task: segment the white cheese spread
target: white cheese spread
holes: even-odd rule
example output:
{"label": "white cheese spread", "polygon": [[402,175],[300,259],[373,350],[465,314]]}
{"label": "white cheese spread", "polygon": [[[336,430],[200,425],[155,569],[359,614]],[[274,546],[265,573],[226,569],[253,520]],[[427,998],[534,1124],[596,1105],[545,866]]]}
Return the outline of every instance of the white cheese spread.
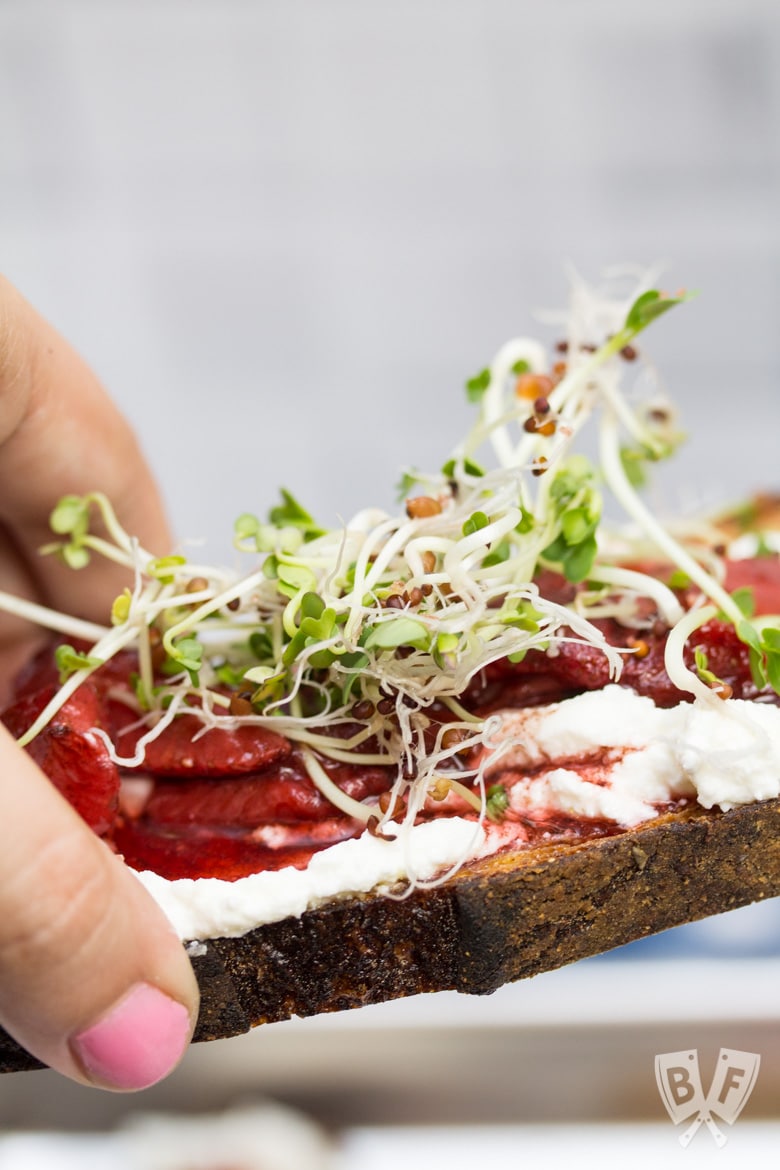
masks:
{"label": "white cheese spread", "polygon": [[389,889],[413,873],[421,883],[476,854],[486,837],[481,825],[463,818],[449,818],[415,826],[409,833],[392,841],[378,839],[367,833],[315,853],[306,869],[287,868],[259,873],[232,882],[214,878],[168,880],[148,871],[137,875],[161,906],[183,940],[240,936],[255,927],[300,914],[331,899]]}
{"label": "white cheese spread", "polygon": [[[681,797],[695,797],[703,807],[727,809],[780,795],[780,707],[737,700],[687,703],[668,709],[617,685],[545,707],[503,712],[498,738],[511,744],[486,773],[499,773],[509,791],[510,807],[518,812],[546,809],[582,817],[607,819],[627,828],[655,817],[659,805]],[[231,882],[212,878],[168,880],[148,871],[137,875],[164,910],[182,939],[238,936],[260,925],[294,916],[334,898],[386,890],[412,874],[422,883],[485,851],[486,835],[480,826],[459,816],[420,824],[391,843],[366,834],[316,853],[305,870],[290,868],[260,873]]]}

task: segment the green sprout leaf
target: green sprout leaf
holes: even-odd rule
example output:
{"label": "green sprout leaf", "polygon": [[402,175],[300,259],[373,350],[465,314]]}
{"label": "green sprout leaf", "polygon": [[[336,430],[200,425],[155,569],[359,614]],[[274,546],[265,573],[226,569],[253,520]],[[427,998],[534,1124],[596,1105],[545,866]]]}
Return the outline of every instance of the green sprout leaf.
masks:
{"label": "green sprout leaf", "polygon": [[255,657],[261,660],[271,658],[273,651],[271,636],[267,630],[263,629],[259,629],[252,632],[249,638],[249,649]]}
{"label": "green sprout leaf", "polygon": [[249,513],[243,513],[238,517],[234,523],[234,541],[239,542],[250,541],[256,538],[260,525],[260,521],[256,515]]}
{"label": "green sprout leaf", "polygon": [[167,661],[163,667],[163,673],[172,674],[183,669],[189,674],[193,685],[199,685],[199,674],[202,664],[203,647],[195,636],[186,636],[174,643],[172,650]]}
{"label": "green sprout leaf", "polygon": [[521,519],[515,529],[519,534],[524,535],[532,531],[536,524],[534,514],[522,507],[521,508]]}
{"label": "green sprout leaf", "polygon": [[568,581],[576,584],[586,579],[589,575],[597,554],[598,549],[595,537],[590,536],[574,547],[567,550],[562,559],[564,574]]}
{"label": "green sprout leaf", "polygon": [[478,373],[467,380],[465,387],[468,401],[474,404],[479,403],[490,385],[491,379],[491,372],[489,367],[486,367]]}
{"label": "green sprout leaf", "polygon": [[505,787],[499,783],[488,787],[486,794],[486,813],[489,819],[493,821],[499,821],[503,820],[509,805],[509,797]]}
{"label": "green sprout leaf", "polygon": [[262,685],[267,683],[273,680],[277,680],[283,677],[284,672],[270,666],[260,665],[245,671],[242,676],[243,680]]}
{"label": "green sprout leaf", "polygon": [[50,527],[55,534],[70,537],[66,543],[54,543],[39,550],[44,554],[57,553],[69,568],[76,570],[85,568],[90,563],[90,553],[85,543],[89,533],[89,504],[87,499],[70,494],[61,499],[51,513],[49,519]]}
{"label": "green sprout leaf", "polygon": [[224,685],[234,689],[240,687],[246,671],[242,668],[226,662],[216,667],[215,672],[217,679]]}
{"label": "green sprout leaf", "polygon": [[562,534],[567,545],[577,545],[586,540],[592,533],[593,525],[586,508],[572,508],[564,513],[561,520],[562,528]]}
{"label": "green sprout leaf", "polygon": [[186,558],[180,555],[172,554],[167,556],[154,559],[149,563],[148,570],[149,574],[154,577],[162,583],[166,585],[174,583],[175,577],[175,573],[171,571],[186,564]]}
{"label": "green sprout leaf", "polygon": [[645,486],[647,481],[647,474],[645,468],[645,462],[647,458],[647,449],[643,447],[624,445],[620,451],[620,457],[623,469],[630,485],[635,489],[639,489]]}
{"label": "green sprout leaf", "polygon": [[572,456],[559,470],[551,485],[550,496],[555,503],[559,528],[558,536],[543,550],[543,558],[561,566],[561,570],[570,582],[578,583],[588,577],[598,551],[595,535],[601,516],[601,496],[595,486],[595,472],[589,460],[583,456]]}
{"label": "green sprout leaf", "polygon": [[311,516],[287,489],[281,488],[280,492],[283,502],[269,511],[269,521],[278,527],[290,526],[299,529],[307,540],[316,538],[324,534],[325,530],[318,525]]}
{"label": "green sprout leaf", "polygon": [[636,335],[658,318],[675,306],[691,299],[697,294],[693,292],[682,292],[674,297],[655,290],[649,290],[638,297],[629,309],[625,322],[624,329],[632,335]]}
{"label": "green sprout leaf", "polygon": [[488,517],[483,511],[475,511],[464,523],[462,527],[462,533],[465,538],[488,526],[490,522]]}
{"label": "green sprout leaf", "polygon": [[418,483],[422,482],[421,474],[417,469],[411,468],[403,472],[396,486],[397,496],[397,500],[404,500],[412,491]]}
{"label": "green sprout leaf", "polygon": [[501,610],[498,616],[503,624],[534,633],[538,632],[540,622],[544,616],[542,612],[536,609],[529,600],[520,600],[513,607],[508,602]]}
{"label": "green sprout leaf", "polygon": [[[730,595],[745,619],[749,619],[753,617],[755,613],[756,603],[754,589],[749,586],[734,589]],[[772,630],[768,629],[766,634],[771,634]]]}
{"label": "green sprout leaf", "polygon": [[457,664],[457,656],[460,639],[459,635],[454,633],[442,633],[437,636],[434,643],[433,656],[438,667],[443,670],[453,670]]}
{"label": "green sprout leaf", "polygon": [[[325,606],[317,594],[310,592],[304,595],[301,607],[301,619],[298,629],[285,648],[282,659],[285,665],[289,665],[307,648],[332,638],[336,628],[336,614],[334,609]],[[316,651],[308,657],[311,664],[316,670],[327,667],[334,661],[335,653],[330,647],[323,647],[321,651]]]}
{"label": "green sprout leaf", "polygon": [[103,665],[103,659],[85,654],[75,650],[71,645],[65,644],[57,647],[55,654],[55,662],[59,672],[59,681],[61,685],[75,672],[84,669],[95,669]]}
{"label": "green sprout leaf", "polygon": [[304,565],[294,564],[278,561],[276,565],[276,576],[278,580],[277,588],[281,594],[294,599],[301,590],[311,591],[316,584],[316,578],[312,570]]}
{"label": "green sprout leaf", "polygon": [[399,617],[371,626],[367,627],[361,640],[361,644],[366,650],[370,649],[385,650],[396,649],[402,646],[409,646],[423,650],[428,648],[430,639],[427,629],[423,624],[411,618]]}
{"label": "green sprout leaf", "polygon": [[346,706],[350,699],[353,691],[361,676],[362,671],[369,663],[369,656],[360,651],[344,654],[339,659],[339,665],[349,671],[340,694],[341,705]]}
{"label": "green sprout leaf", "polygon": [[[478,477],[484,476],[485,472],[483,468],[477,463],[469,458],[462,459],[463,472],[471,476]],[[446,461],[441,470],[442,474],[449,478],[453,477],[460,462],[453,457]]]}
{"label": "green sprout leaf", "polygon": [[91,557],[89,551],[85,547],[74,544],[68,544],[63,546],[59,550],[62,558],[69,568],[76,570],[84,569],[90,562]]}
{"label": "green sprout leaf", "polygon": [[670,575],[667,583],[670,589],[682,590],[688,588],[691,584],[691,578],[684,570],[676,569]]}
{"label": "green sprout leaf", "polygon": [[525,359],[520,359],[515,362],[511,368],[511,373],[516,376],[520,376],[527,373],[531,372],[531,364]]}
{"label": "green sprout leaf", "polygon": [[694,647],[694,660],[697,674],[701,680],[711,686],[721,685],[722,681],[709,668],[707,654],[701,646]]}
{"label": "green sprout leaf", "polygon": [[83,498],[73,495],[67,495],[60,500],[50,515],[49,522],[52,531],[58,535],[69,535],[78,540],[87,533],[89,524],[89,505]]}
{"label": "green sprout leaf", "polygon": [[127,621],[130,611],[132,600],[132,595],[129,588],[125,588],[121,594],[116,597],[112,605],[111,614],[111,621],[113,625],[120,625]]}
{"label": "green sprout leaf", "polygon": [[484,558],[482,563],[485,568],[504,563],[510,558],[512,550],[511,542],[508,539],[504,539],[497,544]]}

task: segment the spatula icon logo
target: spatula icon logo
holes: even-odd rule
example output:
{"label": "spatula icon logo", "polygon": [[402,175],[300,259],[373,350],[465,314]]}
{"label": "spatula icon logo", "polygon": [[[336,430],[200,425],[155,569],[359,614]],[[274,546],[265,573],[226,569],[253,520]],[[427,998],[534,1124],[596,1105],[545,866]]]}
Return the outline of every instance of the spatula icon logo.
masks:
{"label": "spatula icon logo", "polygon": [[678,1125],[687,1120],[689,1124],[678,1140],[686,1148],[702,1124],[706,1126],[718,1146],[726,1145],[727,1137],[715,1122],[715,1117],[729,1125],[733,1125],[750,1097],[758,1075],[761,1057],[757,1054],[721,1048],[712,1082],[706,1096],[703,1090],[699,1066],[698,1051],[694,1049],[655,1055],[655,1072],[659,1093],[673,1123]]}

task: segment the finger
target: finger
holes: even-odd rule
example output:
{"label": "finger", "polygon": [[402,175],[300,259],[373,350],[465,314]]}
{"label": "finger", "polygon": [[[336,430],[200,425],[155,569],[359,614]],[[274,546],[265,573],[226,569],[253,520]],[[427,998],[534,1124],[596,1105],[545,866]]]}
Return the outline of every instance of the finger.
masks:
{"label": "finger", "polygon": [[0,852],[0,1022],[23,1047],[52,1067],[75,1080],[121,1090],[141,1089],[166,1076],[186,1050],[197,1014],[198,990],[186,953],[160,910],[127,867],[90,831],[4,730],[0,727],[0,784],[3,836]]}
{"label": "finger", "polygon": [[0,516],[29,560],[45,599],[83,617],[105,618],[106,608],[127,582],[125,572],[96,557],[87,577],[72,572],[52,557],[37,558],[37,549],[50,538],[47,516],[62,495],[102,491],[111,499],[126,530],[152,551],[163,553],[170,549],[170,535],[155,484],[132,431],[83,360],[7,281],[0,278]]}
{"label": "finger", "polygon": [[[13,614],[0,610],[0,712],[13,694],[13,681],[17,672],[49,636],[44,630]],[[36,586],[24,559],[19,553],[15,540],[4,526],[0,523],[0,590],[15,596],[36,599]]]}

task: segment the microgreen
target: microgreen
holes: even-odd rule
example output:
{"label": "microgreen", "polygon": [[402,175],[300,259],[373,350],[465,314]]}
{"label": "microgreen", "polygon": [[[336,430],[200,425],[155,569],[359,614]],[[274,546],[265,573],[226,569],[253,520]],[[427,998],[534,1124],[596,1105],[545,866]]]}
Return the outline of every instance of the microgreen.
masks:
{"label": "microgreen", "polygon": [[467,380],[465,387],[468,401],[474,404],[478,403],[482,398],[490,385],[491,379],[491,372],[488,366]]}
{"label": "microgreen", "polygon": [[457,654],[460,642],[459,635],[452,633],[440,633],[435,639],[433,653],[434,659],[440,670],[452,670],[457,664]]}
{"label": "microgreen", "polygon": [[669,588],[679,590],[687,589],[691,584],[691,579],[685,571],[675,568],[669,576],[668,581]]}
{"label": "microgreen", "polygon": [[483,511],[474,511],[464,523],[462,527],[462,533],[464,537],[469,536],[488,526],[490,522],[488,517]]}
{"label": "microgreen", "polygon": [[622,445],[620,452],[621,460],[626,477],[633,488],[643,488],[647,481],[645,466],[646,461],[651,457],[650,449],[644,446]]}
{"label": "microgreen", "polygon": [[423,482],[424,477],[415,469],[408,469],[403,471],[396,486],[397,500],[404,500],[420,482]]}
{"label": "microgreen", "polygon": [[276,567],[277,587],[280,593],[289,598],[294,598],[302,591],[309,591],[314,589],[316,585],[316,577],[313,571],[305,565],[277,561]]}
{"label": "microgreen", "polygon": [[280,528],[289,526],[299,529],[307,541],[323,535],[325,530],[318,525],[311,516],[287,489],[281,488],[280,492],[283,502],[270,510],[269,515],[270,522]]}
{"label": "microgreen", "polygon": [[[484,468],[472,459],[468,458],[464,458],[462,462],[463,472],[469,476],[480,477],[484,476],[485,472]],[[451,458],[444,463],[441,469],[442,474],[449,479],[454,476],[458,467],[458,460]]]}
{"label": "microgreen", "polygon": [[[297,631],[288,643],[283,653],[282,660],[286,665],[291,664],[306,649],[333,637],[336,627],[336,614],[334,609],[325,606],[321,599],[315,593],[307,593],[304,597],[300,611],[302,615]],[[308,655],[313,668],[321,668],[328,665],[333,661],[334,655],[332,651],[324,651],[314,656]]]}
{"label": "microgreen", "polygon": [[75,650],[73,646],[66,644],[62,644],[55,649],[55,661],[59,674],[59,681],[62,685],[71,675],[80,670],[94,670],[103,664],[103,659]]}
{"label": "microgreen", "polygon": [[422,623],[412,618],[397,617],[366,628],[361,644],[364,649],[388,650],[406,646],[421,649],[428,649],[430,642],[430,637],[426,628]]}
{"label": "microgreen", "polygon": [[132,601],[132,595],[129,588],[125,588],[122,593],[115,598],[111,610],[111,619],[112,625],[120,625],[128,620],[130,613]]}
{"label": "microgreen", "polygon": [[505,786],[501,784],[495,784],[488,787],[486,794],[486,814],[490,820],[499,822],[504,819],[507,810],[509,806],[509,797]]}
{"label": "microgreen", "polygon": [[601,517],[601,497],[595,486],[595,472],[589,461],[582,456],[575,456],[567,461],[554,478],[549,492],[557,510],[558,534],[542,553],[546,561],[559,565],[566,578],[574,584],[586,579],[592,568],[598,549],[595,536]]}
{"label": "microgreen", "polygon": [[74,495],[67,495],[60,500],[50,515],[49,524],[52,531],[58,535],[70,535],[75,542],[87,534],[89,526],[89,506],[86,500]]}
{"label": "microgreen", "polygon": [[[747,586],[735,589],[731,593],[731,597],[743,617],[749,619],[753,617],[755,613],[756,603],[755,593],[752,587]],[[728,620],[728,617],[723,612],[719,612],[717,617],[721,620]]]}
{"label": "microgreen", "polygon": [[695,292],[681,292],[676,295],[670,295],[654,290],[649,290],[636,298],[628,311],[623,329],[633,337],[643,330],[660,316],[675,306],[691,299],[695,296]]}
{"label": "microgreen", "polygon": [[512,553],[512,546],[509,540],[506,539],[499,542],[483,559],[482,563],[484,568],[489,568],[506,562],[510,557]]}
{"label": "microgreen", "polygon": [[708,657],[704,649],[700,646],[694,647],[694,660],[696,671],[700,679],[712,687],[723,686],[722,680],[709,669]]}
{"label": "microgreen", "polygon": [[346,706],[349,702],[353,692],[361,677],[361,673],[370,661],[368,655],[361,651],[341,655],[338,660],[339,667],[347,671],[346,677],[338,695],[339,700],[342,706]]}
{"label": "microgreen", "polygon": [[154,559],[148,563],[148,571],[151,576],[155,577],[164,585],[172,584],[175,580],[175,572],[173,571],[186,565],[186,558],[180,555],[170,555]]}
{"label": "microgreen", "polygon": [[238,688],[241,684],[245,676],[245,671],[241,668],[227,662],[216,667],[215,672],[216,676],[220,683],[231,688]]}
{"label": "microgreen", "polygon": [[41,551],[45,553],[56,552],[70,569],[83,569],[90,563],[90,552],[85,543],[89,530],[89,504],[88,499],[73,495],[69,495],[62,498],[50,514],[49,523],[52,532],[59,536],[68,536],[69,540],[45,546]]}
{"label": "microgreen", "polygon": [[771,625],[761,627],[745,619],[737,624],[736,631],[741,641],[749,647],[751,673],[755,685],[760,691],[768,685],[780,695],[780,629]]}
{"label": "microgreen", "polygon": [[198,675],[202,665],[203,653],[203,646],[194,635],[181,638],[174,643],[170,655],[172,669],[186,670],[194,686],[199,682]]}

